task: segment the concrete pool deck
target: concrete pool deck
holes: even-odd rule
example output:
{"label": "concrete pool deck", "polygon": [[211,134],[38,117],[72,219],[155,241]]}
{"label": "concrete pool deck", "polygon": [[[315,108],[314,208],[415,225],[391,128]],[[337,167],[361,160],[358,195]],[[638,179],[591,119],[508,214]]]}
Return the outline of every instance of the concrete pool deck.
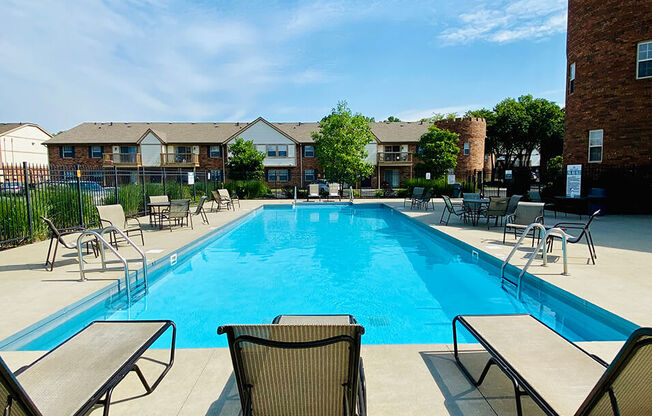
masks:
{"label": "concrete pool deck", "polygon": [[[514,414],[512,386],[499,371],[495,371],[480,389],[473,388],[455,365],[450,345],[363,345],[369,414],[392,415],[424,415],[428,414],[479,415]],[[541,267],[536,260],[529,271],[543,279],[640,325],[652,327],[652,304],[646,301],[652,293],[649,269],[652,264],[652,216],[606,216],[598,219],[592,227],[598,258],[596,265],[587,265],[588,251],[584,244],[569,245],[569,276],[562,276],[558,244],[548,267]],[[44,271],[43,264],[48,242],[42,242],[0,252],[0,298],[5,312],[0,317],[0,340],[42,319],[120,278],[122,272],[90,273],[86,282],[79,282],[79,268],[72,250],[60,250],[62,262],[57,264],[53,272]],[[180,349],[172,369],[155,392],[148,396],[130,399],[143,393],[136,377],[131,374],[115,391],[111,414],[174,415],[236,415],[239,410],[237,391],[233,382],[231,363],[227,348],[209,349]],[[452,218],[449,226],[437,226],[443,205],[439,200],[434,213],[404,209],[402,200],[365,200],[355,203],[386,203],[427,224],[499,258],[506,256],[515,240],[508,236],[507,245],[502,246],[502,228],[472,227]],[[204,225],[195,216],[195,229],[176,229],[172,232],[149,230],[145,233],[145,249],[151,262],[264,204],[289,202],[288,201],[242,201],[242,210],[209,213],[210,226]],[[38,352],[1,352],[2,356],[13,370],[29,363],[42,354]],[[609,361],[621,343],[583,343],[586,349]],[[512,262],[518,266],[525,264],[530,248],[527,244]],[[152,379],[158,370],[155,363],[145,361],[144,372]],[[473,364],[481,365],[482,352],[468,352]],[[526,405],[525,414],[543,414],[532,402]],[[147,353],[152,359],[166,352],[155,349]],[[562,217],[558,221],[577,221],[577,216]],[[554,217],[546,217],[546,223],[555,223]]]}

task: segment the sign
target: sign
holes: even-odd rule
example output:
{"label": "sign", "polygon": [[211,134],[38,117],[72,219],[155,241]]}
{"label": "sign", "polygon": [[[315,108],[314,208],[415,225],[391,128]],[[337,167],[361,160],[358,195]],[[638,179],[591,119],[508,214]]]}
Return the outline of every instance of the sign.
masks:
{"label": "sign", "polygon": [[188,172],[188,185],[193,185],[195,181],[194,174],[194,172]]}
{"label": "sign", "polygon": [[578,164],[576,165],[567,165],[566,190],[566,196],[570,198],[579,198],[581,195],[581,176],[582,164]]}
{"label": "sign", "polygon": [[77,178],[81,178],[82,174],[81,175],[81,170],[77,169],[76,174]]}
{"label": "sign", "polygon": [[427,172],[425,176],[426,180],[430,180],[431,178],[431,173],[429,172]]}
{"label": "sign", "polygon": [[455,174],[448,174],[447,177],[447,184],[452,185],[450,184],[455,184]]}
{"label": "sign", "polygon": [[513,177],[513,175],[512,170],[505,170],[505,179],[512,179]]}

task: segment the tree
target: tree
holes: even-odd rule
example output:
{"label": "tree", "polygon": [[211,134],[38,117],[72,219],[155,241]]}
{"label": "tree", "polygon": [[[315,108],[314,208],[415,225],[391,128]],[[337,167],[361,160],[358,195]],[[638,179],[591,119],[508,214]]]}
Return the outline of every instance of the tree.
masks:
{"label": "tree", "polygon": [[263,178],[264,174],[264,170],[263,161],[266,155],[256,149],[252,141],[246,141],[238,137],[233,143],[229,145],[229,151],[230,153],[227,164],[230,179],[237,180],[250,180],[254,179],[259,180]]}
{"label": "tree", "polygon": [[358,113],[352,114],[345,101],[340,101],[330,114],[324,117],[320,122],[320,132],[312,132],[312,136],[315,142],[315,154],[327,179],[334,182],[354,184],[361,178],[369,177],[373,172],[373,165],[365,161],[368,155],[365,146],[373,141],[374,137],[369,126],[370,119]]}
{"label": "tree", "polygon": [[433,125],[429,127],[428,131],[420,137],[417,155],[422,162],[422,165],[419,170],[430,172],[434,178],[440,178],[450,169],[456,167],[459,150],[458,144],[459,136],[455,133],[437,127]]}
{"label": "tree", "polygon": [[456,112],[452,112],[450,113],[435,113],[430,117],[420,119],[421,122],[434,122],[444,120],[453,120],[459,116]]}
{"label": "tree", "polygon": [[394,116],[390,116],[385,120],[388,122],[400,122],[402,121],[398,118]]}

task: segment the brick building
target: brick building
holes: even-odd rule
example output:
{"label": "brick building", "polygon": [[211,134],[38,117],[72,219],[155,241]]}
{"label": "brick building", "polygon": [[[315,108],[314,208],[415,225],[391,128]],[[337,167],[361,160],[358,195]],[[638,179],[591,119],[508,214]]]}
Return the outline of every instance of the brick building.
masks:
{"label": "brick building", "polygon": [[569,0],[568,9],[566,116],[565,121],[564,164],[584,164],[586,169],[598,166],[651,166],[652,160],[652,2],[637,0]]}
{"label": "brick building", "polygon": [[[49,149],[49,160],[52,165],[72,165],[77,164],[100,169],[108,167],[128,168],[141,167],[148,169],[172,168],[210,171],[212,177],[221,180],[229,177],[226,165],[229,142],[239,137],[253,142],[257,149],[267,155],[264,161],[266,182],[275,186],[291,185],[303,187],[321,177],[311,133],[319,130],[319,123],[272,123],[260,117],[249,123],[83,123],[54,137],[46,143]],[[368,161],[376,167],[373,175],[362,182],[361,186],[377,188],[386,182],[393,187],[398,187],[402,181],[414,176],[414,167],[418,160],[414,157],[419,139],[433,123],[425,122],[378,122],[370,124],[375,140],[367,146]],[[473,170],[482,170],[484,161],[484,141],[486,133],[485,119],[465,118],[435,122],[437,126],[458,133],[460,137],[457,175],[462,176]]]}

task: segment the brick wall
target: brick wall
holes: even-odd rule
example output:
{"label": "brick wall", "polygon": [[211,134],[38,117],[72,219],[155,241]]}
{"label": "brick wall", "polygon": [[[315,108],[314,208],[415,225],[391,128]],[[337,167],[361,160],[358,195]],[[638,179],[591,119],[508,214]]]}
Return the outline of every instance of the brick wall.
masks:
{"label": "brick wall", "polygon": [[[103,158],[89,158],[89,145],[73,145],[75,158],[64,158],[60,157],[60,145],[50,145],[48,148],[48,152],[49,164],[57,166],[72,166],[78,164],[83,166],[100,167],[103,165]],[[103,146],[103,152],[112,151],[110,146]]]}
{"label": "brick wall", "polygon": [[[568,9],[566,110],[565,123],[564,164],[583,164],[588,162],[588,130],[604,129],[602,165],[652,165],[652,111],[650,105],[652,101],[652,78],[636,79],[636,65],[637,43],[652,40],[652,2],[636,0],[570,0]],[[575,91],[570,95],[568,85],[569,65],[576,63]]]}
{"label": "brick wall", "polygon": [[[221,157],[217,158],[213,158],[209,157],[208,151],[210,146],[202,145],[200,146],[199,161],[200,167],[197,169],[206,170],[221,170],[226,167],[223,165],[226,161]],[[222,155],[224,155],[225,150],[222,146]]]}
{"label": "brick wall", "polygon": [[[484,150],[486,134],[486,120],[482,118],[458,118],[454,120],[442,120],[435,123],[438,128],[445,129],[458,134],[459,136],[459,144],[460,152],[458,153],[457,164],[455,171],[457,176],[469,171],[478,170],[482,170],[484,166]],[[464,143],[469,142],[470,155],[464,155]]]}

